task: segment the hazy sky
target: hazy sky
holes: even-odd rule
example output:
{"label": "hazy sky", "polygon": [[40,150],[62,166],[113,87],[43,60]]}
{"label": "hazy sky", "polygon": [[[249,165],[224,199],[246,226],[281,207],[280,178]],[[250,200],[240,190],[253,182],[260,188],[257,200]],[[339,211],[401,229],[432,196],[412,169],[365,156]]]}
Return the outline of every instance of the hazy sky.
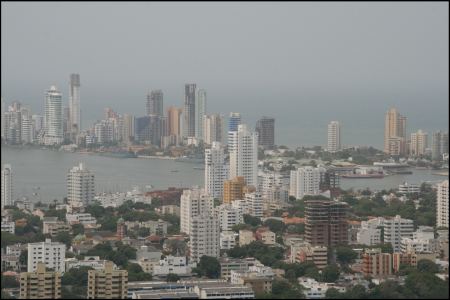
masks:
{"label": "hazy sky", "polygon": [[391,106],[396,106],[401,113],[408,117],[408,131],[446,129],[448,125],[449,19],[447,2],[377,3],[94,3],[2,3],[1,28],[1,73],[2,95],[7,103],[16,100],[29,105],[36,113],[43,113],[44,91],[54,84],[60,89],[67,105],[69,73],[79,73],[81,77],[82,122],[84,128],[103,116],[103,109],[108,106],[119,112],[144,115],[146,93],[150,89],[163,89],[166,108],[170,104],[183,105],[184,83],[195,83],[208,92],[207,112],[220,112],[226,115],[231,111],[241,112],[245,121],[253,125],[259,116],[268,115],[276,118],[276,143],[291,145],[326,144],[326,124],[331,120],[341,120],[344,144],[368,144],[381,147],[383,140],[384,112]]}

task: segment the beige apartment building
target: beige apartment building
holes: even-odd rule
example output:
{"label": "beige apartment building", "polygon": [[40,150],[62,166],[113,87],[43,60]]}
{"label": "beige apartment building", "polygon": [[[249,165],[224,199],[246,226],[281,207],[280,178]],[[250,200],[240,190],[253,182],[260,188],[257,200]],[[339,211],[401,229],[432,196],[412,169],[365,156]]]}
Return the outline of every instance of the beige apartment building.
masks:
{"label": "beige apartment building", "polygon": [[125,270],[114,270],[112,262],[106,262],[104,270],[88,270],[88,286],[87,299],[126,299],[128,291],[128,272]]}
{"label": "beige apartment building", "polygon": [[46,268],[44,263],[38,263],[37,267],[35,272],[24,272],[20,274],[20,299],[61,299],[61,274],[58,272],[47,272]]}

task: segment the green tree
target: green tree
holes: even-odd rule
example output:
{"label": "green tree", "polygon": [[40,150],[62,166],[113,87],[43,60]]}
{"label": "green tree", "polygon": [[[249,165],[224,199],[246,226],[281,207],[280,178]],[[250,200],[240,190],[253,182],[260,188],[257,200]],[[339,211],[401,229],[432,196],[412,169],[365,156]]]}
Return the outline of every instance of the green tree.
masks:
{"label": "green tree", "polygon": [[430,260],[426,259],[422,259],[418,261],[417,266],[417,270],[421,272],[436,273],[440,272],[439,271],[439,266],[435,263]]}
{"label": "green tree", "polygon": [[64,232],[60,232],[56,235],[55,240],[57,241],[65,244],[68,249],[71,246],[72,238],[69,232],[67,231],[62,231]]}
{"label": "green tree", "polygon": [[144,227],[140,227],[142,228],[139,228],[137,232],[138,236],[142,237],[146,237],[150,235],[150,231],[149,228]]}
{"label": "green tree", "polygon": [[246,214],[244,214],[244,223],[253,226],[257,226],[261,225],[261,221],[260,218],[256,217]]}
{"label": "green tree", "polygon": [[72,230],[73,236],[77,236],[79,234],[84,234],[84,226],[81,224],[75,224],[73,225],[72,226]]}
{"label": "green tree", "polygon": [[62,285],[83,286],[83,287],[87,286],[88,280],[88,271],[90,270],[94,270],[93,268],[85,266],[81,266],[83,267],[76,268],[72,268],[64,273],[64,274],[61,279],[61,281]]}
{"label": "green tree", "polygon": [[200,276],[205,276],[209,278],[219,278],[221,273],[221,267],[220,263],[217,258],[203,255],[200,259],[200,261],[196,269]]}
{"label": "green tree", "polygon": [[345,265],[351,263],[357,258],[357,254],[355,251],[348,247],[342,246],[338,246],[336,249],[336,257],[337,259],[340,263]]}
{"label": "green tree", "polygon": [[264,222],[264,226],[267,226],[272,232],[279,233],[283,233],[285,229],[285,225],[284,222],[277,220],[273,219],[269,219]]}
{"label": "green tree", "polygon": [[148,281],[152,280],[152,275],[149,273],[144,272],[139,264],[133,263],[131,263],[127,265],[128,276],[128,280],[129,282],[136,281]]}
{"label": "green tree", "polygon": [[341,299],[342,297],[342,295],[337,289],[333,288],[329,288],[326,293],[325,295],[325,299]]}
{"label": "green tree", "polygon": [[14,276],[4,276],[2,273],[1,278],[1,285],[2,289],[5,288],[16,288],[20,286],[20,284],[16,279]]}
{"label": "green tree", "polygon": [[169,273],[167,276],[166,281],[169,282],[176,282],[180,279],[178,275],[173,273]]}
{"label": "green tree", "polygon": [[335,264],[330,264],[332,265],[327,265],[322,271],[322,278],[324,282],[334,282],[338,279],[340,274],[339,267]]}

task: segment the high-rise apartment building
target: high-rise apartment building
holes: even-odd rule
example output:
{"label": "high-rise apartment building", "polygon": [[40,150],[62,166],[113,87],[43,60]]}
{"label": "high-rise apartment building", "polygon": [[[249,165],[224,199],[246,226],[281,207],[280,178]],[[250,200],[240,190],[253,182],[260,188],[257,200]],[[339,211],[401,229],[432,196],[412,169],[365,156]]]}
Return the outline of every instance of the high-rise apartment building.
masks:
{"label": "high-rise apartment building", "polygon": [[220,256],[220,230],[219,221],[213,214],[203,213],[192,218],[189,231],[190,233],[190,261],[198,263],[203,255],[219,258]]}
{"label": "high-rise apartment building", "polygon": [[205,149],[205,192],[215,198],[222,199],[223,195],[223,190],[224,182],[228,177],[228,164],[225,164],[225,158],[224,149],[221,143],[217,142],[213,142],[210,149]]}
{"label": "high-rise apartment building", "polygon": [[316,168],[309,166],[304,166],[306,167],[301,167],[296,170],[292,170],[290,174],[290,186],[289,195],[294,197],[298,199],[302,199],[306,195],[315,195],[319,194],[320,190],[320,183],[321,175],[320,168]]}
{"label": "high-rise apartment building", "polygon": [[214,205],[214,201],[213,197],[205,192],[204,190],[197,187],[193,187],[195,188],[188,190],[184,190],[180,200],[180,231],[187,234],[191,234],[190,229],[191,223],[193,218],[201,214],[211,214],[213,210]]}
{"label": "high-rise apartment building", "polygon": [[67,175],[67,196],[69,204],[76,207],[86,206],[90,204],[93,200],[95,195],[95,188],[94,175],[91,171],[87,170],[81,162],[78,167],[76,166],[70,169]]}
{"label": "high-rise apartment building", "polygon": [[211,115],[205,115],[204,121],[203,124],[204,129],[203,127],[204,142],[207,144],[211,144],[214,142],[218,142],[222,143],[223,141],[224,120],[222,115],[217,114],[213,114]]}
{"label": "high-rise apartment building", "polygon": [[349,208],[347,203],[328,200],[307,200],[305,203],[305,240],[314,246],[335,246],[348,243],[348,230],[347,215]]}
{"label": "high-rise apartment building", "polygon": [[196,123],[195,116],[196,108],[195,110],[196,98],[196,84],[185,84],[185,89],[184,114],[184,119],[183,126],[185,131],[183,135],[186,137],[195,137],[195,127]]}
{"label": "high-rise apartment building", "polygon": [[424,155],[426,150],[428,146],[428,135],[427,133],[422,131],[423,130],[419,130],[416,132],[411,134],[410,145],[410,155],[415,156],[419,156]]}
{"label": "high-rise apartment building", "polygon": [[181,124],[182,120],[181,119],[182,110],[183,109],[171,106],[167,109],[168,127],[168,134],[169,136],[173,135],[178,137],[182,135],[181,128]]}
{"label": "high-rise apartment building", "polygon": [[394,252],[400,252],[402,238],[412,238],[414,230],[414,224],[413,220],[407,219],[403,219],[398,215],[393,218],[385,219],[383,223],[384,239],[384,243],[390,243],[392,246]]}
{"label": "high-rise apartment building", "polygon": [[246,193],[245,194],[244,200],[246,201],[247,211],[249,215],[260,218],[263,217],[263,199],[261,193],[259,193],[255,191]]}
{"label": "high-rise apartment building", "polygon": [[384,152],[390,155],[404,155],[406,147],[406,117],[402,116],[398,112],[395,108],[391,108],[386,114],[385,119],[384,149]]}
{"label": "high-rise apartment building", "polygon": [[134,139],[134,131],[135,131],[134,127],[135,123],[134,116],[129,114],[124,114],[123,117],[122,137],[122,141],[129,142],[133,141]]}
{"label": "high-rise apartment building", "polygon": [[276,119],[264,116],[262,118],[257,121],[255,130],[258,134],[258,145],[263,147],[269,149],[273,148],[275,144],[275,120]]}
{"label": "high-rise apartment building", "polygon": [[339,122],[337,121],[331,121],[328,125],[328,132],[327,147],[327,151],[333,153],[338,151],[341,150],[341,127]]}
{"label": "high-rise apartment building", "polygon": [[244,197],[244,189],[246,185],[246,182],[244,177],[242,176],[238,176],[234,178],[233,179],[224,181],[223,194],[223,203],[230,203],[235,200],[242,200]]}
{"label": "high-rise apartment building", "polygon": [[217,212],[218,218],[220,222],[220,229],[223,231],[230,231],[234,225],[244,223],[243,216],[243,211],[229,204],[224,203],[219,206],[215,208]]}
{"label": "high-rise apartment building", "polygon": [[0,117],[1,125],[0,133],[1,135],[1,139],[5,139],[5,133],[4,135],[5,129],[5,120],[4,116],[5,110],[5,105],[6,105],[2,96],[1,101],[1,113]]}
{"label": "high-rise apartment building", "polygon": [[444,227],[448,228],[449,226],[449,188],[448,184],[449,182],[450,181],[446,180],[441,182],[437,185],[437,209],[436,214],[437,212],[436,221],[436,227]]}
{"label": "high-rise apartment building", "polygon": [[231,141],[234,146],[230,153],[230,178],[233,178],[237,176],[244,176],[247,185],[257,187],[258,155],[258,136],[256,132],[251,132],[245,124],[242,124],[238,126],[238,130],[231,132]]}
{"label": "high-rise apartment building", "polygon": [[204,117],[206,113],[207,99],[206,94],[206,90],[202,89],[198,89],[197,92],[195,100],[195,137],[200,140],[204,140]]}
{"label": "high-rise apartment building", "polygon": [[155,146],[160,147],[161,143],[161,139],[163,130],[163,120],[161,116],[155,115],[146,116],[135,118],[135,140],[141,142],[146,143],[150,143]]}
{"label": "high-rise apartment building", "polygon": [[49,90],[46,92],[45,113],[45,136],[44,143],[47,145],[61,144],[63,140],[63,126],[62,103],[62,95],[55,86],[51,86]]}
{"label": "high-rise apartment building", "polygon": [[80,74],[70,74],[69,93],[69,122],[70,126],[68,130],[71,134],[71,140],[74,140],[75,136],[81,131],[81,114],[80,91]]}
{"label": "high-rise apartment building", "polygon": [[228,125],[228,140],[227,142],[228,146],[228,150],[229,152],[233,151],[235,145],[234,144],[235,141],[233,139],[234,137],[233,132],[235,132],[238,130],[238,126],[242,123],[241,118],[241,113],[231,112],[229,116]]}
{"label": "high-rise apartment building", "polygon": [[38,263],[35,271],[30,272],[24,272],[20,274],[20,299],[61,299],[61,273],[52,271],[46,271],[46,267],[45,263]]}
{"label": "high-rise apartment building", "polygon": [[442,154],[446,153],[448,154],[449,153],[448,144],[448,132],[437,131],[432,134],[432,159],[435,160],[442,160]]}
{"label": "high-rise apartment building", "polygon": [[163,94],[162,90],[152,90],[151,92],[147,94],[146,111],[148,116],[149,115],[156,115],[162,117],[164,116],[163,109]]}
{"label": "high-rise apartment building", "polygon": [[12,206],[13,204],[13,179],[11,165],[9,164],[5,164],[2,169],[1,172],[1,209],[3,210],[4,206]]}
{"label": "high-rise apartment building", "polygon": [[62,243],[56,242],[52,242],[51,239],[46,239],[45,242],[29,243],[28,246],[27,271],[32,272],[36,271],[38,263],[45,263],[46,268],[53,268],[53,270],[57,272],[64,273],[65,271],[65,259],[66,245]]}
{"label": "high-rise apartment building", "polygon": [[88,270],[88,284],[87,299],[126,299],[128,292],[128,272],[125,270],[118,270],[114,269],[114,265],[111,261],[105,262],[105,268],[102,270]]}

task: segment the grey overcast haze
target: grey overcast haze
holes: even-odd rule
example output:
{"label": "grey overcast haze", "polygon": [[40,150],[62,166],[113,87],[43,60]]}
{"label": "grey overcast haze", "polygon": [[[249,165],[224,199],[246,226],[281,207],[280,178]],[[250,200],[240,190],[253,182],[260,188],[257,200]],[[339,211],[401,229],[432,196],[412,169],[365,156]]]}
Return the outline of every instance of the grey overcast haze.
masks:
{"label": "grey overcast haze", "polygon": [[447,2],[311,3],[194,3],[94,3],[23,3],[1,2],[1,95],[7,103],[17,100],[31,107],[33,113],[44,113],[44,92],[53,84],[63,93],[64,105],[68,104],[69,73],[80,73],[82,122],[84,130],[103,115],[106,106],[120,113],[144,114],[147,91],[154,89],[163,89],[165,106],[183,106],[185,83],[196,83],[198,87],[206,89],[208,97],[207,112],[228,115],[230,111],[241,112],[244,121],[253,127],[260,116],[267,115],[276,118],[276,143],[292,146],[309,145],[325,145],[327,123],[335,119],[342,123],[343,143],[347,145],[372,145],[381,149],[383,143],[384,113],[393,105],[406,117],[408,134],[419,129],[430,132],[448,128],[449,70],[449,14]]}

